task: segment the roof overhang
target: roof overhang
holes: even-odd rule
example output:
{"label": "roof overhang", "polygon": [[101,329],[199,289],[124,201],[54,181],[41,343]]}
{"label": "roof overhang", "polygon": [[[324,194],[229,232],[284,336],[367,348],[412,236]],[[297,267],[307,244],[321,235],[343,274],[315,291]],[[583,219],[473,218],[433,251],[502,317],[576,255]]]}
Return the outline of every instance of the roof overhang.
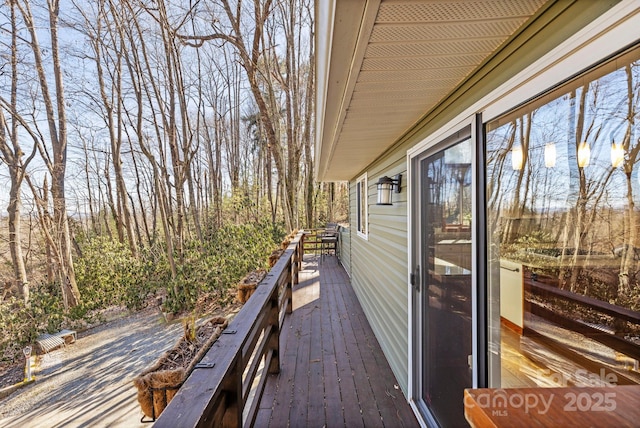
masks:
{"label": "roof overhang", "polygon": [[351,179],[387,150],[485,62],[529,20],[545,4],[547,0],[500,0],[484,1],[446,0],[376,0],[364,1],[342,0],[316,1],[316,147],[315,151],[316,173],[318,181],[338,181]]}

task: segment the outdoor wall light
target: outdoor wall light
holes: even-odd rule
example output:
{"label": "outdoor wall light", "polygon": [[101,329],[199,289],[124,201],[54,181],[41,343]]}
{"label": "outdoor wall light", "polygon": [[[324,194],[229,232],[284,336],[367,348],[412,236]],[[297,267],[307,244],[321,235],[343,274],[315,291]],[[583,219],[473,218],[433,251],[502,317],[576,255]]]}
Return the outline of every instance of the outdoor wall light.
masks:
{"label": "outdoor wall light", "polygon": [[555,143],[551,142],[553,143],[547,143],[545,146],[544,156],[545,160],[545,165],[547,168],[551,168],[555,167],[556,161],[556,148]]}
{"label": "outdoor wall light", "polygon": [[515,170],[521,170],[523,166],[523,153],[522,148],[521,146],[517,146],[512,149],[512,168]]}
{"label": "outdoor wall light", "polygon": [[617,168],[623,164],[625,152],[622,143],[615,143],[615,141],[612,141],[611,152],[611,159],[612,167]]}
{"label": "outdoor wall light", "polygon": [[578,166],[583,168],[589,166],[591,153],[590,147],[587,142],[582,142],[578,145],[577,156]]}
{"label": "outdoor wall light", "polygon": [[395,193],[401,193],[401,183],[402,175],[398,174],[393,178],[386,176],[384,176],[379,179],[377,183],[377,191],[378,195],[377,200],[377,205],[392,205],[392,190],[395,189]]}

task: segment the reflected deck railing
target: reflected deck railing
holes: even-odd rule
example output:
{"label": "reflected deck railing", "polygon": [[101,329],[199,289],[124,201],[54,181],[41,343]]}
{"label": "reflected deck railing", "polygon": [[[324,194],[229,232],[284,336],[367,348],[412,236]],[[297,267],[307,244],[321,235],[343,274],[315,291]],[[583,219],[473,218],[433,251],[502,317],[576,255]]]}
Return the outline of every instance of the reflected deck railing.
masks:
{"label": "reflected deck railing", "polygon": [[300,231],[221,336],[212,346],[155,423],[155,427],[251,426],[255,419],[268,374],[278,373],[280,369],[279,349],[281,328],[286,314],[292,312],[292,286],[297,283],[304,251],[304,233]]}
{"label": "reflected deck railing", "polygon": [[[586,323],[548,308],[534,300],[527,300],[526,304],[529,312],[570,330],[574,331],[599,342],[612,349],[640,361],[640,345],[627,340],[617,332],[601,326]],[[590,310],[617,320],[629,322],[636,326],[640,326],[640,312],[635,311],[590,297],[582,295],[539,282],[533,279],[526,279],[525,284],[525,290],[542,301],[546,302],[553,298],[566,302],[586,310]]]}

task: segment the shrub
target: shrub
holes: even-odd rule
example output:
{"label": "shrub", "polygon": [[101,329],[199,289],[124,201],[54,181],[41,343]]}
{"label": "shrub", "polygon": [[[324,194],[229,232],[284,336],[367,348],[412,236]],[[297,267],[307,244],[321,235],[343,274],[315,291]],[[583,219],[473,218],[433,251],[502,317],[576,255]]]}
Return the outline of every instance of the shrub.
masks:
{"label": "shrub", "polygon": [[54,294],[50,293],[47,286],[37,285],[32,288],[30,302],[27,307],[23,300],[12,297],[0,303],[0,330],[4,332],[0,340],[0,353],[2,361],[14,362],[23,358],[22,349],[24,345],[34,342],[40,333],[58,331],[63,326],[71,326],[69,317],[64,315],[64,309],[60,298]]}
{"label": "shrub", "polygon": [[166,312],[177,312],[193,309],[200,294],[204,292],[215,294],[222,303],[232,298],[229,292],[250,271],[261,268],[268,268],[267,257],[278,245],[285,233],[282,227],[267,222],[240,225],[228,224],[216,230],[210,231],[203,242],[193,241],[186,244],[184,251],[184,260],[178,268],[178,280],[167,284],[167,299],[164,305]]}
{"label": "shrub", "polygon": [[65,312],[62,301],[59,284],[33,284],[28,307],[20,299],[10,298],[0,303],[0,328],[4,333],[0,341],[0,358],[4,361],[14,361],[22,356],[22,347],[28,343],[32,343],[41,332],[54,332],[64,328],[78,329],[96,321],[100,310],[115,305],[124,305],[131,309],[142,309],[152,296],[166,292],[164,311],[175,313],[193,309],[201,295],[205,294],[223,305],[234,297],[236,284],[250,271],[261,268],[267,268],[267,256],[277,247],[285,234],[282,226],[263,221],[244,225],[228,224],[208,232],[202,242],[196,240],[185,243],[182,259],[177,266],[177,277],[172,280],[165,250],[161,243],[141,250],[140,258],[133,257],[128,247],[110,238],[95,236],[82,239],[82,256],[75,259],[76,278],[81,296],[81,303]]}
{"label": "shrub", "polygon": [[96,237],[87,241],[83,248],[83,256],[77,259],[75,264],[77,281],[83,303],[74,309],[76,316],[81,317],[89,311],[106,307],[112,305],[125,305],[131,308],[140,308],[150,291],[147,279],[155,264],[135,258],[127,246],[107,237]]}

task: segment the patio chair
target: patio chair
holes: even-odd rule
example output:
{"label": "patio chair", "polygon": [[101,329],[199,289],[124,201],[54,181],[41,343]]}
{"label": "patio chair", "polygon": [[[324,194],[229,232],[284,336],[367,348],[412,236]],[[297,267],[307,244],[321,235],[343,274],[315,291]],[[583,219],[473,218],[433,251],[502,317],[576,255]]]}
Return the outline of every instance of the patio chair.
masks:
{"label": "patio chair", "polygon": [[321,245],[321,257],[324,257],[325,253],[327,255],[331,254],[332,249],[333,250],[333,254],[338,255],[338,238],[339,236],[337,223],[327,223],[325,228],[320,237]]}

